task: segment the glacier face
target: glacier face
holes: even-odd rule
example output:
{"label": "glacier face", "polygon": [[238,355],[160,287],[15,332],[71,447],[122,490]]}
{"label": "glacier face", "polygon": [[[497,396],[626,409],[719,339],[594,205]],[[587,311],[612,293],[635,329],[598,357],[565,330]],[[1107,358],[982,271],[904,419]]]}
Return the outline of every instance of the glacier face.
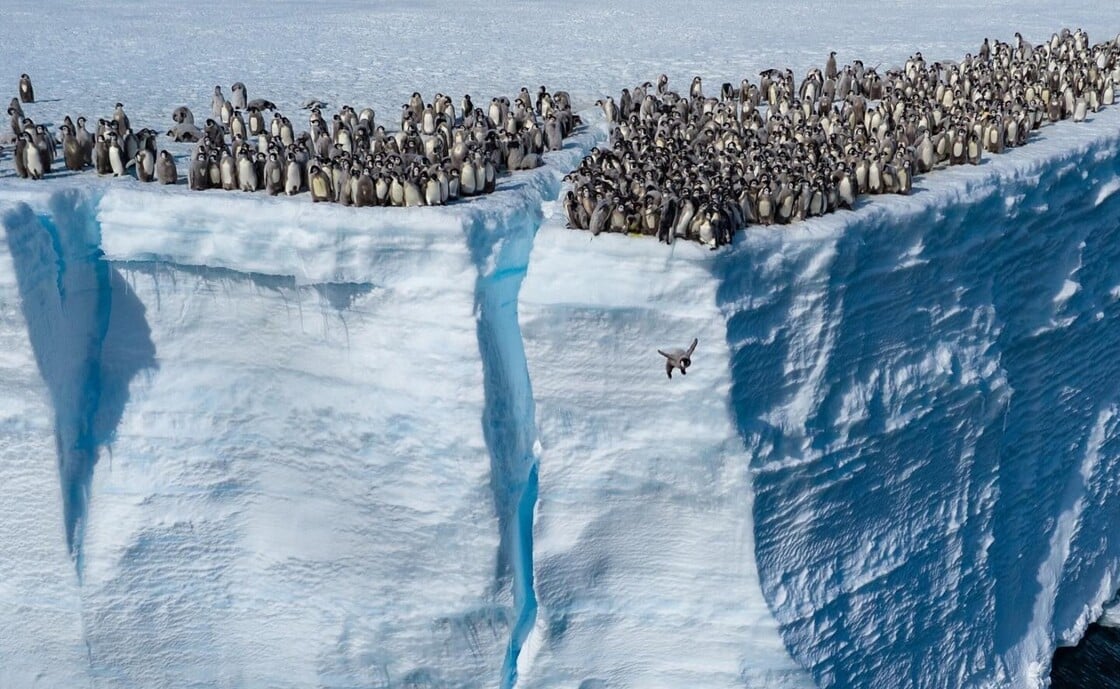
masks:
{"label": "glacier face", "polygon": [[[463,209],[402,214],[332,209],[308,222],[305,205],[282,199],[206,200],[172,190],[158,195],[101,185],[61,189],[16,185],[0,203],[11,280],[3,285],[5,336],[13,341],[10,377],[27,399],[6,400],[5,421],[19,442],[4,446],[6,486],[34,485],[38,493],[9,496],[22,517],[2,526],[4,597],[16,607],[0,646],[0,683],[117,686],[508,686],[514,683],[518,655],[536,616],[532,563],[532,522],[537,476],[533,404],[517,322],[516,297],[545,196],[590,145],[587,135],[549,157],[553,165],[508,183],[511,189]],[[29,607],[51,576],[58,580],[59,605]],[[57,639],[49,661],[16,638]],[[46,458],[50,432],[58,436],[57,471]],[[61,543],[40,528],[63,524]],[[37,396],[36,368],[45,404],[28,406]],[[46,421],[21,427],[21,415]]]}
{"label": "glacier face", "polygon": [[1115,112],[1099,115],[1098,132],[1059,131],[1027,150],[991,161],[987,166],[925,177],[913,198],[876,200],[854,214],[778,238],[754,233],[716,263],[732,358],[732,407],[751,456],[758,563],[764,591],[791,651],[823,686],[1038,686],[1044,679],[1054,642],[1073,643],[1116,590],[1119,547],[1113,531],[1120,505],[1115,478],[1119,453],[1116,385],[1120,280],[1120,162]]}
{"label": "glacier face", "polygon": [[[123,236],[130,231],[109,197],[70,206],[56,196],[39,228],[27,207],[5,220],[12,249],[41,228],[43,251],[14,253],[18,276],[28,272],[43,292],[74,288],[59,314],[23,298],[31,341],[75,344],[37,357],[55,409],[67,526],[85,512],[70,496],[93,495],[77,565],[90,676],[98,686],[214,686],[239,680],[251,686],[442,681],[451,669],[464,686],[489,686],[501,666],[510,614],[509,591],[494,577],[497,547],[490,465],[481,426],[484,387],[475,331],[475,267],[457,222],[431,223],[428,233],[410,232],[411,246],[392,239],[380,250],[382,282],[300,283],[294,277],[145,259],[81,263],[51,252],[46,238],[79,234],[88,225]],[[95,475],[69,476],[66,435],[76,434],[78,451],[110,438],[91,438],[89,398],[111,389],[97,371],[115,368],[92,351],[88,365],[70,351],[121,331],[133,350],[159,362],[145,375],[133,376],[127,414],[111,419],[111,454],[103,452]],[[93,306],[86,315],[66,304],[83,299]],[[445,402],[433,414],[430,395]],[[118,313],[130,320],[115,329]]]}
{"label": "glacier face", "polygon": [[[726,252],[564,231],[553,204],[560,176],[602,134],[591,131],[535,174],[508,180],[497,196],[456,208],[402,214],[108,185],[14,184],[0,193],[0,323],[4,443],[0,448],[0,685],[256,686],[789,686],[835,686],[1030,686],[1042,679],[1055,643],[1073,641],[1115,591],[1118,556],[1108,527],[1116,515],[1113,332],[1120,287],[1113,242],[1120,227],[1119,117],[1108,110],[1087,126],[1049,128],[1040,142],[972,168],[929,175],[913,197],[876,199],[857,210],[792,227],[748,232]],[[694,335],[702,341],[689,376],[667,381],[656,348],[681,345]]]}

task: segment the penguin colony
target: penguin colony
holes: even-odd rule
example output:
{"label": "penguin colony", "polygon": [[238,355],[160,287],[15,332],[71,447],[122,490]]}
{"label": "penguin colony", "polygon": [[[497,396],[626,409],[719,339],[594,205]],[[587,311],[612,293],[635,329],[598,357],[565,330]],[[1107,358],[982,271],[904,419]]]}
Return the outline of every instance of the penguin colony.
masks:
{"label": "penguin colony", "polygon": [[979,164],[983,156],[1027,143],[1029,133],[1046,124],[1069,118],[1079,122],[1103,106],[1112,105],[1120,78],[1120,38],[1093,45],[1081,29],[1063,30],[1036,47],[1016,32],[1014,44],[984,40],[976,56],[966,55],[960,63],[925,61],[920,52],[884,76],[856,61],[839,69],[832,52],[823,71],[813,68],[798,86],[790,70],[764,70],[757,84],[744,79],[737,89],[725,83],[718,97],[705,97],[700,76],[693,79],[687,96],[669,90],[667,76],[621,92],[620,98],[599,101],[611,128],[609,148],[595,148],[567,178],[572,184],[563,201],[569,228],[651,235],[668,244],[681,237],[715,247],[729,243],[735,230],[751,225],[783,224],[853,206],[860,194],[910,193],[914,176],[944,165]]}
{"label": "penguin colony", "polygon": [[[397,130],[391,133],[376,122],[374,109],[344,106],[327,121],[320,101],[308,101],[303,108],[310,110],[308,129],[296,133],[291,121],[266,99],[248,100],[244,83],[234,83],[229,101],[216,86],[211,103],[211,115],[200,129],[189,107],[177,107],[172,114],[174,125],[166,134],[175,142],[196,142],[185,177],[191,190],[222,189],[293,195],[308,191],[312,199],[356,206],[410,206],[441,205],[460,198],[493,192],[498,173],[539,167],[543,152],[557,150],[580,121],[572,111],[569,94],[540,87],[535,97],[524,87],[512,102],[506,97],[492,98],[486,111],[473,105],[469,94],[462,98],[459,117],[450,98],[438,93],[430,104],[417,93],[402,107]],[[167,150],[157,151],[155,130],[143,129],[134,132],[120,102],[110,118],[100,120],[94,132],[87,130],[85,117],[67,118],[59,128],[60,142],[44,127],[24,115],[21,104],[34,101],[30,79],[25,73],[20,80],[20,97],[12,100],[8,112],[16,141],[15,168],[20,178],[41,179],[53,170],[61,146],[65,168],[76,172],[92,166],[99,174],[120,177],[133,173],[139,181],[177,184],[179,177],[174,158]]]}

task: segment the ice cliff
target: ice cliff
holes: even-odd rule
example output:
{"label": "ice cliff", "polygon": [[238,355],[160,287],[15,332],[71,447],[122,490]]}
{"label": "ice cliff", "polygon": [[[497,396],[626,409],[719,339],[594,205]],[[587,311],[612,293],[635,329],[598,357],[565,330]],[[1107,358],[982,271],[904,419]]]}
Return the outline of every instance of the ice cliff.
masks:
{"label": "ice cliff", "polygon": [[[400,212],[320,207],[298,200],[160,191],[96,182],[4,183],[0,195],[0,686],[191,687],[733,687],[737,686],[936,687],[1032,686],[1043,682],[1055,644],[1073,642],[1120,585],[1116,482],[1120,327],[1120,115],[1109,109],[1087,125],[1048,127],[1036,143],[974,167],[927,175],[911,198],[876,198],[857,209],[795,226],[750,230],[726,251],[565,231],[553,204],[562,174],[600,134],[594,129],[533,174],[512,178],[495,197],[437,211]],[[657,348],[681,345],[701,339],[690,374],[667,381]]]}

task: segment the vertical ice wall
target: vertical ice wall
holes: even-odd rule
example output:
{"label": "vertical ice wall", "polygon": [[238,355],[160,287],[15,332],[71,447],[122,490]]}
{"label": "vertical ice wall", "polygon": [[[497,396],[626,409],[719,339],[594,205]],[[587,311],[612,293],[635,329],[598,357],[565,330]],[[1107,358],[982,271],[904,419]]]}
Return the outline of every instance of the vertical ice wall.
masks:
{"label": "vertical ice wall", "polygon": [[[29,276],[4,297],[22,308],[61,434],[77,438],[59,446],[64,498],[59,514],[39,515],[41,524],[63,521],[78,559],[62,579],[73,599],[81,664],[95,686],[212,685],[257,686],[510,686],[515,682],[517,656],[535,618],[531,547],[537,471],[532,396],[517,326],[517,295],[543,198],[559,189],[560,169],[549,167],[506,184],[508,190],[469,206],[404,216],[330,208],[303,218],[310,207],[285,201],[192,195],[121,188],[15,195],[4,218],[14,260]],[[44,658],[4,643],[5,670],[33,677]],[[567,169],[586,147],[579,139],[551,157]]]}
{"label": "vertical ice wall", "polygon": [[[684,242],[671,249],[652,241],[568,231],[557,218],[538,232],[521,301],[522,330],[536,404],[541,446],[540,496],[534,535],[539,617],[522,663],[524,687],[779,687],[811,685],[785,652],[761,591],[753,561],[752,499],[745,455],[727,406],[730,384],[725,331],[709,269],[710,251]],[[668,380],[658,348],[685,347],[693,337],[700,339],[693,368]]]}
{"label": "vertical ice wall", "polygon": [[[22,307],[21,293],[34,292],[36,283],[57,284],[57,254],[46,232],[33,232],[41,220],[28,210],[16,216],[3,215],[0,230],[4,235],[0,243],[0,378],[0,468],[0,602],[0,650],[0,686],[29,687],[40,681],[44,686],[81,686],[85,680],[87,662],[75,569],[67,548],[54,408],[35,359],[40,351],[34,347],[31,324]],[[60,316],[60,302],[56,299],[44,312]],[[50,333],[42,329],[37,338],[50,338]],[[75,301],[86,298],[82,294],[73,294]]]}
{"label": "vertical ice wall", "polygon": [[[540,202],[559,190],[556,168],[512,180],[503,193],[458,212],[419,211],[393,227],[382,215],[263,199],[130,190],[48,193],[2,211],[9,270],[0,285],[8,385],[1,396],[6,433],[0,592],[8,602],[0,678],[114,686],[511,686],[805,686],[807,681],[782,644],[825,685],[988,686],[1039,681],[1054,640],[1072,640],[1112,591],[1116,401],[1112,358],[1120,275],[1114,271],[1120,173],[1110,139],[1092,128],[969,171],[943,172],[910,199],[887,199],[797,228],[751,232],[730,251],[714,256],[697,247],[568,232],[553,219],[538,233]],[[667,380],[656,348],[683,345],[694,335],[702,341],[691,374]],[[591,138],[560,154],[568,168]]]}
{"label": "vertical ice wall", "polygon": [[[485,412],[483,369],[479,364],[474,261],[459,219],[432,214],[415,227],[376,235],[341,215],[329,250],[301,244],[303,223],[279,205],[242,214],[243,207],[212,204],[207,211],[169,195],[161,214],[147,212],[126,192],[101,198],[67,205],[71,194],[56,195],[40,214],[24,206],[4,216],[20,295],[4,294],[21,305],[56,421],[64,514],[40,515],[44,524],[63,522],[84,558],[62,575],[86,625],[81,661],[93,686],[275,686],[429,685],[492,686],[498,679],[510,633],[511,606],[494,584],[498,545],[489,456],[481,422]],[[54,659],[4,643],[4,671],[30,677]],[[7,628],[16,636],[37,631],[55,647],[67,643],[45,618],[60,611],[40,611],[39,620],[20,619]],[[59,536],[50,563],[65,563],[66,540]],[[96,256],[99,230],[107,253],[118,260],[111,264]],[[192,264],[211,257],[246,270]],[[136,375],[136,364],[147,362],[148,375]]]}
{"label": "vertical ice wall", "polygon": [[835,216],[803,228],[749,233],[716,267],[732,356],[732,399],[754,472],[757,556],[765,592],[792,653],[823,686],[1041,686],[1056,642],[1072,642],[1116,590],[1120,547],[1114,532],[1120,504],[1116,478],[1120,456],[1117,419],[1120,336],[1120,157],[1115,154],[1117,113],[1098,114],[1097,129],[1051,128],[1039,143],[976,167],[926,177],[914,197],[877,200],[851,215]]}

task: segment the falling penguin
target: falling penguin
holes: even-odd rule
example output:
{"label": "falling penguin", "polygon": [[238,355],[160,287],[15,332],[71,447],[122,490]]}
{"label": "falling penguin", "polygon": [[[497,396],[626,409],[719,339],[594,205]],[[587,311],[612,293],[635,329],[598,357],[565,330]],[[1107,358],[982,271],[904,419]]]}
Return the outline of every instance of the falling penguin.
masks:
{"label": "falling penguin", "polygon": [[671,380],[674,368],[679,368],[682,375],[686,375],[686,370],[691,364],[691,356],[695,349],[698,343],[698,339],[694,338],[687,350],[675,349],[666,352],[658,349],[658,353],[666,358],[666,371],[667,375]]}

